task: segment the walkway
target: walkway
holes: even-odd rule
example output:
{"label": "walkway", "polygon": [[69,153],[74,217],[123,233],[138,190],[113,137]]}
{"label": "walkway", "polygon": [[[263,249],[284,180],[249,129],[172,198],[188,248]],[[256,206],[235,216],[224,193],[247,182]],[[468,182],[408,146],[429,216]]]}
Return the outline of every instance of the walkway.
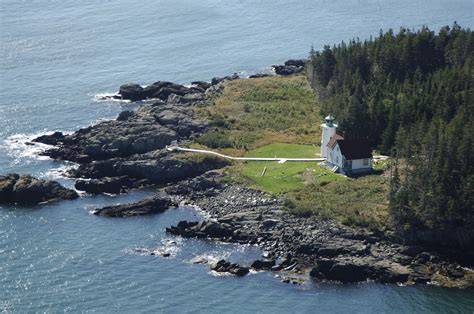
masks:
{"label": "walkway", "polygon": [[282,158],[276,157],[272,158],[254,157],[234,157],[207,150],[184,148],[177,146],[169,146],[166,148],[170,151],[182,151],[200,153],[209,154],[232,160],[257,161],[276,161],[279,163],[283,163],[288,161],[291,162],[320,162],[326,160],[323,158]]}
{"label": "walkway", "polygon": [[[167,150],[172,151],[180,151],[200,153],[213,155],[232,160],[257,161],[276,161],[279,163],[283,163],[288,161],[291,162],[320,162],[325,161],[325,158],[320,157],[318,158],[282,158],[276,157],[272,158],[262,157],[235,157],[222,154],[213,151],[197,149],[185,148],[177,146],[171,145],[172,146],[167,146]],[[374,160],[384,160],[389,158],[388,156],[378,155],[373,157]]]}

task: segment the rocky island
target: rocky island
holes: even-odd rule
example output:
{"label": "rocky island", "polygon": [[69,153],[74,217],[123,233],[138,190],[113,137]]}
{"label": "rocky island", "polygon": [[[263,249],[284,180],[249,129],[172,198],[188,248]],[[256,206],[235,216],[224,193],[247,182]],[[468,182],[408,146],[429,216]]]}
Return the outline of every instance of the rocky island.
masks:
{"label": "rocky island", "polygon": [[[213,156],[171,151],[166,148],[173,140],[184,146],[204,143],[211,147],[222,138],[214,134],[227,123],[217,114],[203,114],[202,108],[212,107],[225,90],[233,90],[242,81],[268,84],[287,84],[280,79],[257,75],[246,80],[233,76],[212,79],[211,83],[195,82],[191,87],[160,81],[145,87],[133,83],[120,86],[119,97],[132,101],[153,100],[151,104],[143,104],[135,111],[124,111],[116,119],[85,128],[67,136],[59,132],[39,137],[33,141],[53,145],[44,154],[54,159],[77,162],[79,166],[68,174],[76,179],[76,189],[92,193],[123,193],[129,190],[146,186],[156,186],[161,195],[134,203],[97,209],[94,214],[115,217],[159,213],[179,203],[195,204],[209,214],[210,218],[199,221],[183,221],[166,229],[170,234],[235,243],[258,245],[264,252],[264,258],[246,266],[234,264],[223,260],[210,266],[213,271],[228,272],[240,276],[247,274],[249,268],[306,275],[317,280],[327,280],[347,283],[370,280],[387,283],[423,283],[434,282],[448,286],[472,286],[474,274],[470,269],[461,266],[466,256],[459,258],[459,251],[451,250],[438,251],[422,245],[406,245],[399,239],[386,233],[345,225],[333,219],[319,219],[305,215],[296,215],[290,211],[284,197],[255,189],[229,178],[233,172],[230,161]],[[294,74],[303,71],[304,61],[289,60],[284,66],[275,67],[276,72],[294,81]]]}
{"label": "rocky island", "polygon": [[65,188],[55,181],[38,179],[29,175],[9,174],[4,175],[0,175],[0,204],[7,204],[5,203],[24,205],[31,205],[61,200],[70,200],[78,198],[80,196],[73,190]]}

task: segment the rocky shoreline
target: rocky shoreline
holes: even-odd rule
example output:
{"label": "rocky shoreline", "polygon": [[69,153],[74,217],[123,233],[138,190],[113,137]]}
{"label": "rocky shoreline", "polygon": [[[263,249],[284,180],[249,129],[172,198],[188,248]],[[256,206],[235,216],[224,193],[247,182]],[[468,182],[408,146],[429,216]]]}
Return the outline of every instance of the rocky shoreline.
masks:
{"label": "rocky shoreline", "polygon": [[[264,252],[265,260],[256,261],[250,267],[257,270],[288,271],[301,274],[305,273],[318,280],[340,281],[344,283],[359,282],[369,280],[384,283],[396,283],[405,284],[418,283],[461,284],[472,279],[472,272],[465,269],[445,256],[418,246],[407,246],[393,242],[381,235],[361,230],[356,230],[332,221],[323,221],[310,218],[295,217],[284,210],[280,200],[269,197],[263,193],[238,185],[218,184],[222,175],[213,172],[165,189],[168,193],[175,194],[182,201],[187,201],[199,206],[209,214],[211,218],[197,222],[182,221],[178,225],[169,227],[166,232],[185,237],[192,237],[244,244],[257,244]],[[198,186],[203,186],[195,193],[191,192]]]}
{"label": "rocky shoreline", "polygon": [[[225,183],[222,174],[215,170],[228,166],[227,161],[215,157],[171,152],[165,147],[174,141],[185,143],[209,130],[212,126],[210,122],[194,114],[193,107],[205,105],[208,100],[221,91],[223,82],[240,78],[234,75],[223,78],[215,78],[210,82],[194,82],[191,87],[160,81],[145,87],[135,84],[121,85],[118,98],[133,101],[152,99],[153,103],[142,104],[136,111],[124,111],[115,119],[82,129],[68,135],[59,132],[38,137],[33,141],[55,146],[43,154],[57,160],[74,161],[80,165],[69,172],[70,177],[76,178],[76,189],[91,193],[124,193],[131,189],[152,186],[171,196],[160,195],[136,203],[102,208],[95,211],[96,215],[119,217],[158,213],[183,202],[196,205],[209,214],[210,218],[202,221],[183,221],[166,229],[168,233],[181,236],[245,244],[257,244],[264,252],[263,259],[246,266],[222,261],[210,266],[214,271],[245,275],[250,268],[257,270],[282,271],[308,275],[316,280],[327,280],[348,283],[368,280],[386,283],[426,283],[433,282],[448,286],[473,285],[474,273],[447,256],[416,246],[404,246],[383,235],[347,227],[335,222],[293,216],[285,210],[281,200],[243,186]],[[291,75],[303,71],[304,60],[289,60],[282,66],[273,66],[277,75]]]}

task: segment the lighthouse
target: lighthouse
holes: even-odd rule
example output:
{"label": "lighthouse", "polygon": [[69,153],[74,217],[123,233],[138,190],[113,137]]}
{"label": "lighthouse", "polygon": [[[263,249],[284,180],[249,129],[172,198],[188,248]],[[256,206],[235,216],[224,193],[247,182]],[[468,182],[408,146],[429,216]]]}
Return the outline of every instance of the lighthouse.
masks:
{"label": "lighthouse", "polygon": [[334,118],[330,115],[328,115],[325,119],[325,123],[321,124],[322,131],[321,144],[321,157],[328,158],[327,154],[328,148],[326,147],[331,137],[335,135],[337,126],[334,122]]}

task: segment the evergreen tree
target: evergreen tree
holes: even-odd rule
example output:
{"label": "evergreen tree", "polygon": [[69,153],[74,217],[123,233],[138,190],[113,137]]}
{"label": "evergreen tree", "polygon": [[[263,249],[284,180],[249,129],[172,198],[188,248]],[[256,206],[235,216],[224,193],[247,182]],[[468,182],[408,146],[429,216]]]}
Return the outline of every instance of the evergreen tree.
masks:
{"label": "evergreen tree", "polygon": [[312,78],[311,84],[320,99],[322,114],[334,114],[340,122],[340,126],[346,133],[356,137],[367,137],[373,145],[383,153],[390,154],[397,158],[393,165],[389,195],[391,216],[399,227],[421,227],[441,228],[454,225],[474,225],[474,140],[474,95],[473,91],[474,63],[474,42],[473,33],[455,23],[452,27],[443,27],[437,34],[425,27],[415,32],[402,27],[396,35],[392,30],[381,32],[377,38],[362,42],[357,39],[342,43],[332,48],[325,46],[322,52],[311,51],[306,73]]}

